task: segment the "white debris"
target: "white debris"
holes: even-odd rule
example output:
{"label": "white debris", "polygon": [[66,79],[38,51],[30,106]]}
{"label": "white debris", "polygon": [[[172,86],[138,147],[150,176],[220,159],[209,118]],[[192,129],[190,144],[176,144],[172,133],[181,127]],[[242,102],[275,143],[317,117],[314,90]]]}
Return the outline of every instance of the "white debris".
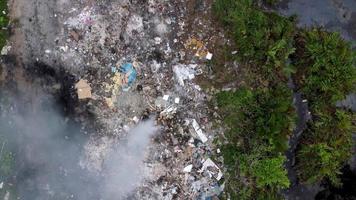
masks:
{"label": "white debris", "polygon": [[217,152],[219,155],[221,152],[221,151],[218,147]]}
{"label": "white debris", "polygon": [[177,104],[179,104],[180,100],[180,98],[178,97],[176,97],[174,102]]}
{"label": "white debris", "polygon": [[213,56],[213,54],[209,52],[208,52],[206,56],[207,61],[208,60],[211,60]]}
{"label": "white debris", "polygon": [[179,85],[184,86],[184,80],[193,80],[191,79],[195,78],[195,69],[197,65],[192,64],[187,66],[185,65],[175,65],[173,68],[173,72],[175,73],[175,77],[177,80],[179,84]]}
{"label": "white debris", "polygon": [[69,47],[67,46],[61,46],[59,47],[60,51],[65,52],[67,52]]}
{"label": "white debris", "polygon": [[307,99],[303,99],[302,102],[305,103],[307,102]]}
{"label": "white debris", "polygon": [[195,119],[192,120],[192,125],[195,131],[202,142],[204,143],[208,141],[208,139],[205,135],[201,129],[199,125]]}
{"label": "white debris", "polygon": [[11,49],[12,47],[8,45],[7,45],[3,47],[1,51],[1,55],[7,55]]}
{"label": "white debris", "polygon": [[234,51],[230,54],[234,55],[237,54],[237,51]]}
{"label": "white debris", "polygon": [[183,172],[188,173],[190,173],[192,169],[193,165],[191,164],[187,166],[183,169]]}
{"label": "white debris", "polygon": [[161,112],[160,115],[163,116],[171,115],[176,113],[177,109],[176,107],[170,106],[168,107]]}
{"label": "white debris", "polygon": [[46,54],[50,54],[52,51],[48,49],[46,50],[45,51]]}
{"label": "white debris", "polygon": [[[201,173],[207,169],[209,173],[210,174],[215,177],[218,181],[221,179],[223,175],[219,167],[209,158],[207,159],[203,162],[203,164],[202,168],[197,172]],[[212,172],[208,170],[208,168],[209,167],[213,167],[218,172],[216,173]]]}
{"label": "white debris", "polygon": [[133,119],[134,122],[137,123],[139,122],[139,118],[136,116],[134,116]]}
{"label": "white debris", "polygon": [[2,181],[0,184],[0,189],[2,189],[4,184]]}
{"label": "white debris", "polygon": [[168,101],[169,97],[169,95],[164,95],[163,98],[163,100]]}
{"label": "white debris", "polygon": [[155,37],[154,39],[155,41],[156,46],[157,45],[161,44],[162,40],[160,37]]}

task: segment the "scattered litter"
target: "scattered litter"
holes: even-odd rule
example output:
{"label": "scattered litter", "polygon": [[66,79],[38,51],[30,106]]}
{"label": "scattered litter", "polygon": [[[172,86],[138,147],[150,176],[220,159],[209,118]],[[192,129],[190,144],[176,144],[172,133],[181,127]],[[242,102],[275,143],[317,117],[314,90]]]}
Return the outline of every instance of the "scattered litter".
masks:
{"label": "scattered litter", "polygon": [[139,122],[139,118],[136,116],[134,116],[133,119],[134,122],[137,123]]}
{"label": "scattered litter", "polygon": [[91,98],[92,96],[91,92],[91,88],[87,81],[87,80],[82,79],[77,83],[76,83],[75,87],[77,90],[78,98],[80,99],[84,99]]}
{"label": "scattered litter", "polygon": [[1,55],[7,55],[11,49],[13,47],[11,46],[7,45],[3,47],[1,51]]}
{"label": "scattered litter", "polygon": [[230,53],[233,55],[237,54],[237,51],[234,51]]}
{"label": "scattered litter", "polygon": [[307,102],[307,99],[303,99],[302,102],[305,103]]}
{"label": "scattered litter", "polygon": [[124,75],[123,82],[125,85],[123,86],[123,90],[126,91],[128,91],[130,87],[136,79],[137,73],[132,63],[126,63],[121,66],[120,65],[119,71]]}
{"label": "scattered litter", "polygon": [[195,119],[192,120],[192,125],[200,140],[204,143],[208,141],[208,139],[205,135],[201,129],[199,125]]}
{"label": "scattered litter", "polygon": [[192,64],[187,66],[185,65],[175,65],[173,68],[173,70],[175,74],[175,76],[179,84],[179,85],[184,86],[184,80],[193,80],[191,79],[195,78],[195,71],[196,65]]}
{"label": "scattered litter", "polygon": [[60,46],[60,49],[59,47],[60,51],[65,52],[67,52],[69,48],[68,46]]}
{"label": "scattered litter", "polygon": [[46,50],[45,51],[46,54],[50,54],[52,51],[48,49]]}
{"label": "scattered litter", "polygon": [[155,37],[154,40],[155,40],[155,44],[159,45],[160,43],[161,45],[162,39],[159,37]]}
{"label": "scattered litter", "polygon": [[179,104],[180,100],[180,98],[178,97],[176,97],[174,102],[177,104]]}
{"label": "scattered litter", "polygon": [[208,52],[203,42],[195,38],[189,38],[185,44],[185,47],[194,51],[195,51],[195,56],[202,58],[206,57],[208,53]]}
{"label": "scattered litter", "polygon": [[187,173],[191,172],[193,165],[191,164],[187,166],[183,169],[183,172]]}
{"label": "scattered litter", "polygon": [[166,117],[171,116],[176,113],[177,109],[177,108],[173,106],[170,106],[168,107],[161,112],[160,115],[162,118],[163,116]]}
{"label": "scattered litter", "polygon": [[112,73],[116,73],[117,72],[117,68],[114,66],[112,66],[111,69]]}
{"label": "scattered litter", "polygon": [[[209,158],[207,159],[203,162],[203,166],[202,167],[198,172],[202,173],[204,171],[208,171],[210,175],[214,176],[218,182],[222,177],[223,175],[219,167]],[[211,171],[214,170],[213,172]],[[214,169],[211,169],[212,168]]]}
{"label": "scattered litter", "polygon": [[169,95],[164,95],[163,98],[163,100],[168,101],[169,97]]}
{"label": "scattered litter", "polygon": [[209,52],[208,52],[206,56],[207,61],[208,60],[211,60],[213,56],[213,54]]}

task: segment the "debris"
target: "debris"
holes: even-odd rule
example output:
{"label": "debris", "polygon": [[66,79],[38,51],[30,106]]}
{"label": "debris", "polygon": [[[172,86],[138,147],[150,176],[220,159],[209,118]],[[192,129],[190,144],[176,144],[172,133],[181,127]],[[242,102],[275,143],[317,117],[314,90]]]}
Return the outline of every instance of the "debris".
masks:
{"label": "debris", "polygon": [[75,87],[77,90],[78,98],[80,99],[84,99],[91,98],[92,96],[91,92],[91,88],[87,81],[87,80],[82,79],[77,83],[76,83]]}
{"label": "debris", "polygon": [[185,65],[175,65],[173,68],[173,70],[175,74],[175,76],[179,84],[179,85],[184,86],[184,80],[193,80],[191,79],[195,78],[195,71],[196,65],[192,64],[191,64],[187,66]]}
{"label": "debris", "polygon": [[191,164],[187,166],[183,169],[183,172],[187,173],[191,172],[193,165]]}
{"label": "debris", "polygon": [[46,54],[50,54],[52,51],[48,49],[46,50],[45,51]]}
{"label": "debris", "polygon": [[69,47],[67,46],[60,46],[59,50],[60,48],[60,51],[65,52],[67,52]]}
{"label": "debris", "polygon": [[195,119],[192,120],[192,125],[195,131],[202,142],[204,143],[208,141],[208,139],[205,135],[201,129],[199,125]]}
{"label": "debris", "polygon": [[109,108],[113,108],[114,106],[114,104],[112,98],[106,98],[105,96],[105,101],[106,103]]}
{"label": "debris", "polygon": [[4,182],[1,182],[0,185],[0,189],[3,189]]}
{"label": "debris", "polygon": [[163,100],[168,101],[169,97],[169,95],[164,95],[163,98]]}
{"label": "debris", "polygon": [[123,90],[125,91],[129,90],[130,87],[136,79],[137,73],[132,63],[126,63],[121,66],[120,65],[119,71],[124,75],[123,82],[123,83],[127,85],[123,86]]}
{"label": "debris", "polygon": [[137,123],[139,122],[139,118],[136,116],[134,116],[133,119],[134,122]]}
{"label": "debris", "polygon": [[207,56],[208,52],[203,42],[195,38],[191,38],[185,43],[185,47],[194,51],[195,51],[195,56],[202,58]]}
{"label": "debris", "polygon": [[179,104],[180,100],[180,98],[178,97],[175,98],[175,103],[178,104]]}
{"label": "debris", "polygon": [[79,41],[80,37],[80,36],[77,31],[73,30],[69,32],[70,36],[77,42]]}
{"label": "debris", "polygon": [[[198,172],[202,173],[204,171],[208,171],[209,174],[213,176],[219,181],[221,179],[223,175],[219,167],[209,158],[207,159],[203,162],[203,166],[202,167]],[[210,171],[210,170],[214,170],[215,172]],[[212,168],[214,169],[209,169]]]}
{"label": "debris", "polygon": [[177,108],[173,106],[170,106],[168,107],[161,112],[160,115],[161,117],[165,116],[166,117],[171,116],[176,113],[177,109]]}
{"label": "debris", "polygon": [[111,69],[112,73],[116,73],[117,72],[117,68],[114,66],[112,66]]}
{"label": "debris", "polygon": [[7,45],[3,47],[1,51],[1,55],[7,55],[11,49],[13,47],[11,46]]}
{"label": "debris", "polygon": [[207,61],[208,60],[211,60],[213,56],[213,54],[209,52],[208,52],[206,56]]}
{"label": "debris", "polygon": [[155,37],[154,40],[155,40],[155,44],[159,45],[160,43],[161,45],[162,39],[159,37]]}

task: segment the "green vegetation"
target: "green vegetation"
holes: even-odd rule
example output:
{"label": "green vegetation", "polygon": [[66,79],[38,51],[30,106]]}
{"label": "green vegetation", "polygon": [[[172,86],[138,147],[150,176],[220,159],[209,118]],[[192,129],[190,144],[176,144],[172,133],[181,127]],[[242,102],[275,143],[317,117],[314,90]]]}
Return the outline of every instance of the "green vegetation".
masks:
{"label": "green vegetation", "polygon": [[216,100],[225,124],[230,128],[225,134],[221,148],[227,170],[225,174],[225,197],[232,199],[279,199],[278,190],[289,187],[289,182],[284,164],[288,138],[292,133],[296,119],[296,114],[292,105],[292,92],[287,86],[288,80],[292,77],[297,87],[297,91],[302,93],[309,102],[313,120],[308,123],[308,129],[304,131],[297,157],[299,178],[303,181],[314,183],[326,178],[338,185],[338,171],[351,154],[351,142],[352,116],[350,112],[336,108],[335,103],[353,90],[356,75],[354,65],[355,57],[348,43],[344,42],[338,34],[317,30],[298,30],[295,25],[295,17],[285,18],[271,12],[265,12],[255,5],[256,1],[248,0],[216,0],[213,7],[215,14],[228,29],[228,33],[234,40],[239,51],[235,59],[244,64],[248,71],[243,75],[246,80],[245,84],[235,91],[217,93]]}
{"label": "green vegetation", "polygon": [[5,44],[6,44],[6,40],[8,36],[8,31],[6,29],[9,23],[9,20],[7,14],[8,10],[7,9],[7,1],[5,0],[0,0],[0,51]]}
{"label": "green vegetation", "polygon": [[349,44],[342,40],[338,34],[325,32],[318,29],[307,31],[302,31],[298,37],[298,47],[295,64],[299,70],[294,79],[299,89],[309,102],[311,112],[313,121],[308,123],[308,128],[304,133],[300,152],[299,150],[298,159],[300,176],[302,180],[312,183],[319,181],[326,177],[337,186],[339,183],[337,176],[340,169],[350,156],[352,143],[351,137],[352,127],[352,113],[336,108],[336,102],[345,98],[347,94],[353,91],[356,84],[355,54],[353,53]]}
{"label": "green vegetation", "polygon": [[264,12],[256,8],[252,1],[246,0],[218,0],[214,5],[215,12],[225,25],[232,27],[230,34],[234,39],[239,51],[237,60],[244,63],[249,69],[248,79],[250,80],[246,85],[235,92],[222,92],[217,95],[217,102],[225,123],[231,129],[225,134],[226,138],[222,150],[225,164],[228,169],[226,176],[226,190],[230,199],[279,199],[278,190],[289,187],[287,172],[284,168],[285,157],[284,153],[287,149],[288,136],[292,133],[295,122],[295,113],[292,103],[292,92],[287,86],[288,76],[295,71],[287,62],[289,55],[293,53],[294,19],[281,17],[273,13]]}

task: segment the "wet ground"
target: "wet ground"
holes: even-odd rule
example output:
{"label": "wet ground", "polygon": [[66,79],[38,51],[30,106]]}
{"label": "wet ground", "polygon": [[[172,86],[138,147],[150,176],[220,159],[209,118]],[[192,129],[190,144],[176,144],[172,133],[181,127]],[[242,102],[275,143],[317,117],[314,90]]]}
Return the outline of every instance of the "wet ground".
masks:
{"label": "wet ground", "polygon": [[298,15],[298,24],[300,27],[304,27],[321,26],[325,28],[330,31],[335,31],[340,32],[343,37],[348,40],[352,41],[356,41],[356,1],[354,0],[289,0],[284,0],[279,6],[278,10],[281,14],[290,16],[291,15]]}

